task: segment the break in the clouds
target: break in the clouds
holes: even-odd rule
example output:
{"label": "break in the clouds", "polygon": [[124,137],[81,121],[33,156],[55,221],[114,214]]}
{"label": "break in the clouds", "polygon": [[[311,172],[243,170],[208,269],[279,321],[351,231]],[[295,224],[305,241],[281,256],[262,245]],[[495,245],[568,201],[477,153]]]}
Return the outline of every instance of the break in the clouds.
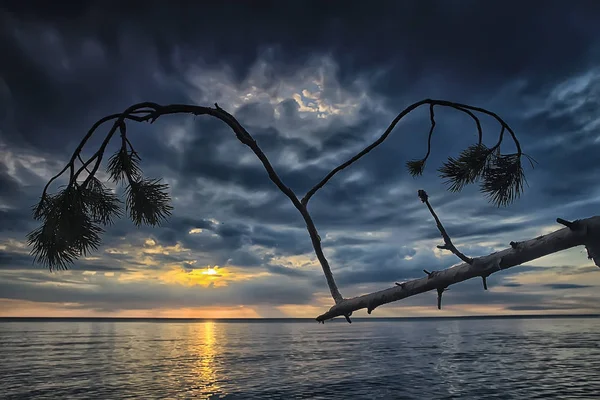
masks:
{"label": "break in the clouds", "polygon": [[[476,141],[476,128],[466,115],[440,109],[429,163],[424,176],[414,180],[403,167],[406,161],[425,154],[428,128],[428,110],[418,110],[402,121],[383,146],[338,175],[311,200],[310,209],[342,293],[348,297],[386,287],[456,263],[456,258],[435,248],[442,241],[427,211],[415,194],[424,188],[458,247],[467,255],[480,256],[506,247],[511,240],[524,240],[556,229],[555,217],[574,219],[597,215],[600,142],[600,3],[594,2],[497,3],[464,1],[387,2],[368,8],[361,2],[239,3],[162,5],[157,2],[128,2],[118,14],[104,2],[81,2],[74,6],[8,2],[0,10],[0,276],[1,315],[145,315],[202,316],[205,310],[221,310],[223,316],[314,316],[332,303],[301,216],[268,178],[259,161],[222,122],[205,117],[165,116],[152,125],[128,125],[146,175],[163,178],[170,186],[175,213],[162,228],[136,228],[126,219],[108,228],[99,251],[75,263],[70,271],[52,274],[32,264],[24,236],[36,226],[30,212],[47,180],[60,170],[89,127],[100,118],[137,102],[217,104],[231,113],[253,134],[285,183],[301,196],[328,172],[380,135],[397,113],[412,102],[430,97],[472,104],[497,112],[513,127],[523,147],[540,164],[525,170],[529,186],[519,200],[508,208],[495,208],[473,186],[458,194],[448,192],[435,171],[442,161]],[[594,293],[600,285],[600,272],[575,248],[490,277],[490,290],[486,293],[476,281],[462,283],[445,295],[446,314],[560,312],[599,312]],[[377,309],[379,315],[437,315],[434,294],[425,294]],[[499,128],[484,118],[485,143],[495,141]],[[83,152],[90,156],[102,139],[99,135]]]}

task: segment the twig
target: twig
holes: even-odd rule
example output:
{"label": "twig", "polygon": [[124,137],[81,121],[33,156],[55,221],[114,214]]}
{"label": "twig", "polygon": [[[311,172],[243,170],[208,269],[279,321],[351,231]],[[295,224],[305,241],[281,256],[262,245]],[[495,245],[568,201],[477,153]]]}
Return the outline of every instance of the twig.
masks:
{"label": "twig", "polygon": [[[84,160],[81,157],[79,153],[77,156],[77,157],[82,164],[85,164]],[[85,171],[89,173],[87,174],[91,174],[91,171],[88,170],[86,166]]]}
{"label": "twig", "polygon": [[[43,189],[41,198],[44,198],[50,185],[64,173],[67,169],[71,169],[70,183],[74,181],[75,178],[74,173],[74,164],[77,156],[80,156],[82,150],[87,142],[101,125],[109,121],[119,118],[123,114],[119,113],[106,116],[99,120],[93,125],[75,150],[71,158],[64,168],[50,179],[46,184]],[[148,120],[144,117],[135,116],[135,112],[132,113],[124,118],[139,122],[142,122]],[[84,163],[84,170],[90,162]]]}
{"label": "twig", "polygon": [[561,224],[571,229],[576,229],[576,225],[575,223],[561,218],[558,218],[556,219],[557,223]]}
{"label": "twig", "polygon": [[487,275],[481,275],[482,279],[484,290],[488,290],[487,281]]}
{"label": "twig", "polygon": [[438,310],[441,310],[442,299],[442,295],[444,291],[449,290],[445,287],[441,287],[443,288],[437,288],[437,295],[438,293],[437,300],[437,306]]}
{"label": "twig", "polygon": [[434,211],[428,200],[428,194],[423,190],[419,190],[418,195],[421,201],[425,203],[436,222],[437,227],[441,234],[444,240],[444,245],[436,246],[441,249],[449,250],[464,262],[470,265],[473,261],[473,259],[466,256],[462,253],[455,247],[437,215]]}

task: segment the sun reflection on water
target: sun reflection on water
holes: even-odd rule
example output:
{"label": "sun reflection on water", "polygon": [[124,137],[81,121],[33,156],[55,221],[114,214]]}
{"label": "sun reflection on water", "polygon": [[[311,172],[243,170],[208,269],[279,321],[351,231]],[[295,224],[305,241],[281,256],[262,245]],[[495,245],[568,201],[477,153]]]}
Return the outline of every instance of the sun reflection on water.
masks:
{"label": "sun reflection on water", "polygon": [[200,325],[195,339],[191,344],[192,348],[190,352],[196,360],[193,365],[192,379],[196,380],[194,387],[200,392],[194,395],[209,399],[227,395],[221,385],[224,377],[221,362],[221,357],[220,353],[223,346],[222,339],[224,335],[220,334],[221,327],[213,321],[206,321]]}

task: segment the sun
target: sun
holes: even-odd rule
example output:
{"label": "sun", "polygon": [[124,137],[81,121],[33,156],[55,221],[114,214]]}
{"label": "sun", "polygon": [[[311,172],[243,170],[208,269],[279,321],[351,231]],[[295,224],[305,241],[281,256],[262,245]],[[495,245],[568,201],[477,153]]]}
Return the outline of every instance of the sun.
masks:
{"label": "sun", "polygon": [[202,270],[202,274],[209,275],[216,275],[219,273],[213,268],[207,267],[207,269],[203,271]]}

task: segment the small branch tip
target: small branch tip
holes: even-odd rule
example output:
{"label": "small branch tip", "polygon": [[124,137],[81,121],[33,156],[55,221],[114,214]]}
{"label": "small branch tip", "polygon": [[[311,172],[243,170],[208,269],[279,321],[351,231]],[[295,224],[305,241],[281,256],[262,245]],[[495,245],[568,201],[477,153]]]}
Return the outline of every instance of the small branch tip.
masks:
{"label": "small branch tip", "polygon": [[437,298],[437,304],[438,310],[441,310],[442,296],[443,292],[447,290],[447,287],[443,287],[445,288],[437,288],[438,297]]}
{"label": "small branch tip", "polygon": [[450,237],[441,222],[428,200],[428,194],[423,190],[419,190],[418,195],[422,202],[425,203],[436,223],[438,229],[443,237],[444,243],[443,245],[438,245],[437,248],[444,250],[449,250],[465,263],[469,264],[473,264],[473,259],[466,256],[457,249],[452,242]]}
{"label": "small branch tip", "polygon": [[567,227],[573,230],[574,229],[576,228],[576,224],[575,223],[561,218],[558,218],[556,219],[557,223],[558,223]]}

